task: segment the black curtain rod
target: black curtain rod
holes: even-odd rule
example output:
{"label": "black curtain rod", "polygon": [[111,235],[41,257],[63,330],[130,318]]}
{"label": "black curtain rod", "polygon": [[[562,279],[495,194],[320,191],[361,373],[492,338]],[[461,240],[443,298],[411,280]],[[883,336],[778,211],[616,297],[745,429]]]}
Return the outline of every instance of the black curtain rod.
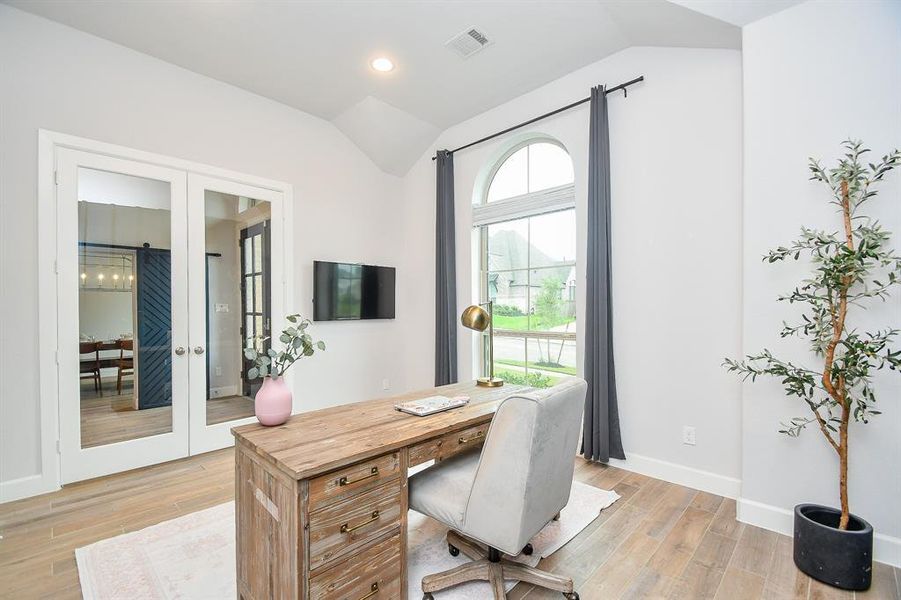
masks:
{"label": "black curtain rod", "polygon": [[[555,115],[590,101],[590,96],[557,109],[490,135],[447,152],[452,154],[503,135],[541,120]],[[622,90],[627,97],[628,86],[644,81],[644,76],[639,77],[616,86],[605,90],[605,95]],[[436,160],[438,156],[433,156],[432,161]]]}

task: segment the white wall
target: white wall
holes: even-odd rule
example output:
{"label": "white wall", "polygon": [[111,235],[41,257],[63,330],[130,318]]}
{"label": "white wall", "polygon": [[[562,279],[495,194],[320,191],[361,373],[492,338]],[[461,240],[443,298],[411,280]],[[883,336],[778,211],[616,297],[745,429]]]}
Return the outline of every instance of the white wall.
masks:
{"label": "white wall", "polygon": [[[412,254],[409,271],[422,274],[401,297],[416,298],[400,310],[415,311],[404,362],[415,376],[413,387],[432,383],[434,354],[434,163],[430,159],[435,148],[453,148],[588,95],[591,86],[603,82],[612,86],[643,74],[647,81],[630,89],[628,99],[620,93],[609,97],[613,212],[614,334],[622,434],[630,468],[735,496],[739,490],[740,384],[719,367],[723,357],[740,351],[741,255],[741,57],[737,51],[658,48],[632,48],[584,68],[443,132],[432,151],[421,158],[405,179],[407,247],[422,249]],[[564,143],[574,161],[578,227],[578,319],[584,323],[585,240],[588,132],[587,104],[507,137],[459,153],[455,158],[456,177],[458,305],[460,311],[479,295],[472,283],[471,200],[491,165],[511,145],[533,133],[549,135]],[[472,333],[458,328],[460,379],[472,376]],[[697,446],[684,446],[681,440],[683,424],[697,427]]]}
{"label": "white wall", "polygon": [[[243,224],[231,219],[213,220],[208,218],[206,228],[206,251],[221,254],[216,257],[207,257],[208,275],[208,291],[207,306],[209,325],[207,350],[209,358],[210,371],[208,375],[211,397],[241,394],[242,353],[241,318],[242,320],[240,250],[237,243]],[[216,312],[216,305],[225,305],[225,311]],[[237,198],[231,197],[230,204],[237,205]],[[217,375],[217,367],[222,371]]]}
{"label": "white wall", "polygon": [[[333,125],[296,110],[52,22],[0,4],[0,229],[2,254],[0,280],[0,369],[0,489],[5,497],[34,484],[41,472],[41,440],[37,365],[38,351],[37,272],[53,265],[37,263],[37,145],[39,127],[190,160],[291,183],[295,194],[295,222],[290,225],[295,239],[294,273],[296,285],[294,311],[311,314],[313,259],[344,260],[403,266],[402,228],[395,216],[404,212],[400,180],[382,173]],[[313,333],[328,342],[328,350],[295,367],[296,395],[304,409],[371,398],[382,393],[382,379],[389,379],[393,390],[405,389],[409,367],[398,360],[394,348],[403,347],[408,314],[399,309],[397,321],[316,324]],[[398,284],[407,286],[410,274],[399,268]]]}
{"label": "white wall", "polygon": [[[96,341],[118,340],[124,335],[134,336],[134,302],[132,290],[117,291],[93,289],[80,289],[79,294],[79,334],[93,337]],[[102,356],[119,357],[119,350],[105,351]]]}
{"label": "white wall", "polygon": [[[774,301],[777,295],[791,289],[809,270],[808,264],[765,265],[759,260],[766,250],[795,239],[801,225],[832,230],[841,228],[824,185],[808,181],[807,156],[820,157],[830,167],[840,153],[840,142],[850,137],[863,139],[878,157],[901,144],[901,4],[894,2],[810,2],[785,10],[744,28],[744,94],[745,122],[743,351],[752,352],[765,348],[816,367],[817,362],[797,339],[780,340],[778,333],[782,321],[796,318],[797,309]],[[788,532],[792,521],[788,511],[800,501],[838,505],[837,458],[814,427],[795,440],[778,434],[779,422],[806,413],[806,408],[796,400],[786,398],[777,381],[759,382],[743,386],[743,450],[741,519]],[[870,521],[878,533],[901,538],[901,383],[898,373],[885,371],[874,378],[882,414],[868,424],[851,426],[850,469],[850,498],[852,511]],[[901,172],[890,174],[867,210],[892,232],[895,251],[901,250]],[[901,327],[901,289],[895,288],[891,301],[873,303],[867,311],[851,308],[849,326],[864,329]],[[901,565],[901,545],[881,537],[876,546],[876,558]]]}
{"label": "white wall", "polygon": [[139,177],[87,168],[80,168],[78,175],[78,196],[80,201],[121,206],[136,207],[155,209],[169,209],[171,195],[170,186],[167,182]]}

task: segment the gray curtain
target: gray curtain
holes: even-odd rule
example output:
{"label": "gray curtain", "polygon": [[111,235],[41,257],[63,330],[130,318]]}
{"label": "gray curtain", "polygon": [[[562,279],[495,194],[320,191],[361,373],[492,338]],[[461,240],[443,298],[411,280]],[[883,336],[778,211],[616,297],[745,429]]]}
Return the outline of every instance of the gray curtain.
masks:
{"label": "gray curtain", "polygon": [[435,382],[436,386],[457,382],[457,321],[456,298],[454,185],[454,175],[453,154],[445,149],[437,152],[436,237],[436,291]]}
{"label": "gray curtain", "polygon": [[587,277],[584,367],[584,376],[588,384],[584,413],[582,453],[587,459],[605,462],[611,457],[624,459],[618,415],[613,347],[611,271],[611,252],[610,159],[606,93],[600,85],[591,89],[588,191]]}

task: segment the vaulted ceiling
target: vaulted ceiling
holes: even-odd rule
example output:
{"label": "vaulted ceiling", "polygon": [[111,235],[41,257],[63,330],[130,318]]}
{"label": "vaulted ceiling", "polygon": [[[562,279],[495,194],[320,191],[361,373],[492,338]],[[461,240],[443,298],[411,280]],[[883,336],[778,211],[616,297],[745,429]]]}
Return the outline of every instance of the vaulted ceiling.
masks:
{"label": "vaulted ceiling", "polygon": [[[178,2],[98,0],[4,0],[9,4],[330,120],[386,172],[402,176],[442,130],[629,46],[740,48],[740,22],[795,4],[794,0],[759,0],[756,12],[724,15],[715,2],[699,0],[507,1],[279,1],[186,1]],[[491,46],[465,59],[444,45],[450,38],[474,26],[490,38]],[[391,73],[378,73],[369,68],[370,59],[388,55],[397,65]],[[701,13],[707,7],[714,16]]]}

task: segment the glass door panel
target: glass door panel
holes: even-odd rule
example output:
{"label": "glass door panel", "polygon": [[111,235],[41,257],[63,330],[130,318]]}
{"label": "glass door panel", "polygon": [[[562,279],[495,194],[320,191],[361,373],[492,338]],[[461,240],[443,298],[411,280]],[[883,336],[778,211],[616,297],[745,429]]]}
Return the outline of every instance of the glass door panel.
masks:
{"label": "glass door panel", "polygon": [[74,151],[61,151],[58,162],[60,297],[73,300],[60,303],[60,429],[63,483],[185,456],[187,452],[187,363],[177,361],[176,340],[186,341],[185,237],[185,174],[144,164]]}
{"label": "glass door panel", "polygon": [[[252,347],[262,352],[269,350],[273,310],[273,259],[273,213],[281,209],[280,193],[193,174],[189,178],[189,205],[192,257],[202,248],[202,277],[205,284],[192,290],[192,306],[202,307],[203,314],[192,322],[193,365],[191,373],[192,453],[231,444],[230,427],[254,419],[253,398],[263,381],[247,377],[252,365],[244,356],[244,349]],[[195,329],[195,320],[205,326]]]}
{"label": "glass door panel", "polygon": [[236,195],[204,190],[206,276],[205,304],[207,312],[207,342],[205,423],[211,425],[254,416],[253,398],[261,382],[248,380],[247,373],[250,366],[243,353],[243,348],[269,349],[269,332],[265,325],[269,322],[268,308],[263,300],[268,294],[269,273],[265,267],[268,263],[263,254],[264,246],[268,252],[267,229],[270,224],[271,210],[268,202],[243,200]]}

